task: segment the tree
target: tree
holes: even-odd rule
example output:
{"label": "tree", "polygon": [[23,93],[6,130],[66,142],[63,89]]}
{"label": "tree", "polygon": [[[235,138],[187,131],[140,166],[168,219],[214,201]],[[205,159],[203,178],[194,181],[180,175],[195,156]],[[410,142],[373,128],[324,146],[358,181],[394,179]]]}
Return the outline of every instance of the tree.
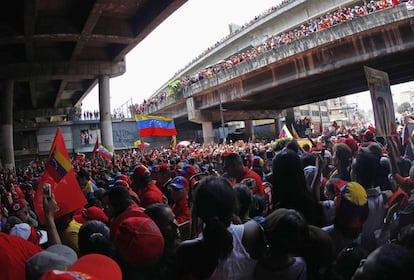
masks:
{"label": "tree", "polygon": [[405,112],[411,112],[412,108],[410,103],[408,102],[404,102],[397,107],[397,112],[401,114]]}

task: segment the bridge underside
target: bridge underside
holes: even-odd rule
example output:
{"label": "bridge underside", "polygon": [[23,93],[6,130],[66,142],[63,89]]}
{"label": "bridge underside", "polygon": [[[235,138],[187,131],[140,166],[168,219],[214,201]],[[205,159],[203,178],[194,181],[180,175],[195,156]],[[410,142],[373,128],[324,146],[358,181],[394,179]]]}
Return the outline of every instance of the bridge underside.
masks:
{"label": "bridge underside", "polygon": [[[174,104],[161,108],[154,113],[164,114],[177,118],[188,116],[188,120],[197,120],[197,116],[205,116],[204,120],[219,121],[218,114],[221,100],[226,115],[225,121],[255,119],[260,119],[261,115],[256,113],[257,118],[251,118],[249,111],[258,112],[269,112],[275,119],[284,109],[368,90],[368,87],[363,66],[374,68],[388,73],[391,85],[414,80],[414,11],[408,11],[404,5],[396,7],[340,24],[325,30],[314,33],[307,37],[267,52],[259,56],[218,74],[217,77],[206,79],[196,84],[179,100]],[[243,119],[243,114],[230,114],[230,112],[245,112]]]}

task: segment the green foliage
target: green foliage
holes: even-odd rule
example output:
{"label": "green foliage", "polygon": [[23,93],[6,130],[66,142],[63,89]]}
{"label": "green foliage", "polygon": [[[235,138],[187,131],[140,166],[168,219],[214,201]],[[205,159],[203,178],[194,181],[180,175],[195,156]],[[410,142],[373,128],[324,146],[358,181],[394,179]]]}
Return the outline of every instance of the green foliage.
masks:
{"label": "green foliage", "polygon": [[412,108],[411,109],[411,104],[408,102],[404,102],[397,107],[397,112],[401,114],[407,112],[411,112]]}
{"label": "green foliage", "polygon": [[288,138],[285,138],[281,139],[276,139],[274,145],[273,143],[272,149],[275,151],[279,151],[283,149],[292,139]]}
{"label": "green foliage", "polygon": [[178,94],[182,93],[181,80],[175,80],[169,84],[167,88],[168,96],[168,97],[175,98],[176,98]]}

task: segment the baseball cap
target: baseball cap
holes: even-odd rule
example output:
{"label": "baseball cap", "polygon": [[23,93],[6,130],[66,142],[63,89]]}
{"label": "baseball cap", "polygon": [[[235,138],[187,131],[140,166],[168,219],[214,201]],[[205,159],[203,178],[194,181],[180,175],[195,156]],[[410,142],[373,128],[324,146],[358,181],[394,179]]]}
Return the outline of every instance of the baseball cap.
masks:
{"label": "baseball cap", "polygon": [[361,228],[363,223],[367,219],[369,211],[368,206],[368,201],[367,194],[364,188],[358,183],[353,181],[348,183],[340,189],[338,196],[337,194],[336,215],[337,221],[341,223],[344,226],[351,228]]}
{"label": "baseball cap", "polygon": [[19,212],[21,210],[26,209],[27,203],[26,205],[26,201],[22,199],[18,199],[13,202],[10,208],[10,210],[11,214],[15,214]]}
{"label": "baseball cap", "polygon": [[150,176],[151,174],[151,173],[147,167],[144,165],[140,164],[136,166],[134,170],[133,175],[136,177],[146,178]]}
{"label": "baseball cap", "polygon": [[188,188],[189,184],[188,180],[185,177],[181,176],[176,176],[169,185],[177,189]]}
{"label": "baseball cap", "polygon": [[31,279],[39,279],[42,275],[48,271],[53,269],[64,270],[75,263],[78,258],[76,253],[73,249],[68,246],[60,244],[56,244],[50,246],[45,250],[36,254],[30,258],[26,262],[26,272],[27,276]]}
{"label": "baseball cap", "polygon": [[66,270],[50,270],[42,276],[41,280],[74,280],[79,279],[102,280],[110,279],[113,280],[122,280],[122,274],[121,270],[119,266],[115,261],[108,257],[104,255],[98,254],[88,254],[80,258],[72,265]]}
{"label": "baseball cap", "polygon": [[189,164],[184,164],[184,165],[182,169],[178,169],[179,172],[183,174],[194,175],[196,172],[195,168],[191,165]]}
{"label": "baseball cap", "polygon": [[93,220],[97,220],[106,223],[108,222],[108,218],[104,212],[101,208],[94,206],[90,206],[92,207],[82,209],[81,213],[76,215],[73,217],[77,222],[82,224],[87,222],[88,221]]}
{"label": "baseball cap", "polygon": [[158,262],[163,254],[164,246],[164,239],[158,227],[152,219],[148,217],[130,217],[121,222],[115,230],[113,237],[113,243],[120,257],[125,261],[131,265],[135,265],[143,267],[148,267]]}
{"label": "baseball cap", "polygon": [[13,226],[10,230],[9,234],[12,235],[17,236],[36,244],[37,245],[41,244],[39,245],[45,244],[48,240],[48,238],[47,231],[43,230],[38,231],[27,223],[18,223]]}
{"label": "baseball cap", "polygon": [[160,172],[170,170],[170,165],[167,163],[163,163],[161,164],[152,166],[151,168],[151,172],[156,173],[156,172]]}

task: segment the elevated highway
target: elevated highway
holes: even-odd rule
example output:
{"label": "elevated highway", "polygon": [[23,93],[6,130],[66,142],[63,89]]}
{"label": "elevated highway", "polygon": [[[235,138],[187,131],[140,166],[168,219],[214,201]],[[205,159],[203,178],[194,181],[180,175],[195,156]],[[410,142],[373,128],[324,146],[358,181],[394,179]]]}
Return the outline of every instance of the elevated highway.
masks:
{"label": "elevated highway", "polygon": [[220,73],[214,77],[200,81],[174,100],[169,100],[154,107],[151,113],[173,117],[177,123],[184,123],[189,121],[201,123],[209,122],[220,123],[220,102],[225,109],[223,113],[225,121],[267,118],[276,118],[283,115],[283,110],[291,107],[368,90],[363,67],[364,65],[388,72],[391,85],[414,80],[413,68],[414,64],[414,11],[408,11],[405,4],[398,6],[367,15],[312,34],[307,37],[264,53],[259,56]]}
{"label": "elevated highway", "polygon": [[113,150],[113,142],[109,96],[109,79],[121,75],[125,72],[125,55],[139,43],[165,19],[187,1],[184,0],[16,0],[4,2],[0,14],[0,91],[2,99],[0,109],[0,122],[1,132],[0,158],[6,168],[14,166],[13,127],[18,126],[36,130],[38,122],[63,121],[82,101],[95,85],[99,83],[102,141],[109,149]]}

